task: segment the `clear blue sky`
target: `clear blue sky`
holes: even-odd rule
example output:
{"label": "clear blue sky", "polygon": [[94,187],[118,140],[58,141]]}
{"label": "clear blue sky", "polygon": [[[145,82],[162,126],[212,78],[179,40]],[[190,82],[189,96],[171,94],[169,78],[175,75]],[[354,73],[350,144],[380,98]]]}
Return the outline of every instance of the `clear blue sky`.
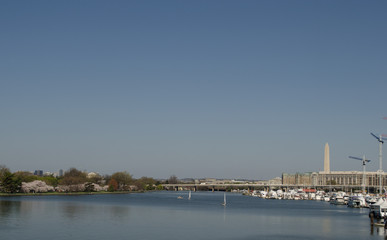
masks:
{"label": "clear blue sky", "polygon": [[[0,1],[0,163],[10,167],[12,171],[42,169],[49,172],[72,167],[108,174],[118,171],[128,171],[136,177],[147,176],[158,178],[167,178],[174,173],[178,178],[193,177],[268,179],[278,176],[283,172],[291,173],[323,170],[324,145],[327,141],[331,147],[331,170],[361,170],[360,161],[349,159],[349,155],[360,156],[364,154],[372,160],[367,169],[378,170],[378,143],[369,133],[387,134],[387,86],[387,1],[244,1],[201,1]],[[387,171],[387,151],[384,166]]]}

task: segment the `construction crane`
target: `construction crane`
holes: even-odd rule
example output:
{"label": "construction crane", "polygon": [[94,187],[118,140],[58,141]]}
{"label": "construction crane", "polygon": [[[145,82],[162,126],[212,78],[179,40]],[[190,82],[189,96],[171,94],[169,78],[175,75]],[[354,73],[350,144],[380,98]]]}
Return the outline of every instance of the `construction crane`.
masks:
{"label": "construction crane", "polygon": [[387,140],[386,138],[381,135],[378,136],[372,133],[370,133],[373,137],[377,139],[379,143],[379,168],[378,172],[379,178],[379,194],[382,194],[382,175],[383,171],[382,166],[382,146],[384,142],[384,140]]}
{"label": "construction crane", "polygon": [[365,193],[365,189],[366,181],[365,183],[366,176],[366,172],[365,168],[366,162],[370,162],[371,160],[365,158],[367,157],[363,156],[363,158],[356,157],[350,156],[349,157],[349,158],[356,159],[356,160],[360,160],[362,161],[363,171],[362,186],[362,191],[364,195]]}

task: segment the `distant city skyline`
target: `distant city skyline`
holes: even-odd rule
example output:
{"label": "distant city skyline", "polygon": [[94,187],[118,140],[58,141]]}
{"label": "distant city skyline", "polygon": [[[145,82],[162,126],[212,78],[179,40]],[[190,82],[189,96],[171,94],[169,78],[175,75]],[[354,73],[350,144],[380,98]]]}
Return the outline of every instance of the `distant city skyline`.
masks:
{"label": "distant city skyline", "polygon": [[323,171],[324,145],[328,141],[330,150],[330,170],[361,170],[361,166],[347,157],[365,155],[372,160],[366,171],[376,171],[378,167],[378,143],[369,133],[387,134],[386,82],[387,70],[387,34],[385,30],[387,2],[383,1],[205,1],[53,1],[0,1],[1,36],[0,41],[0,163],[9,167],[11,171],[40,169],[51,171],[74,168],[106,174],[126,170],[137,178],[146,176],[163,179],[175,174],[178,178],[218,178],[271,179],[283,173]]}

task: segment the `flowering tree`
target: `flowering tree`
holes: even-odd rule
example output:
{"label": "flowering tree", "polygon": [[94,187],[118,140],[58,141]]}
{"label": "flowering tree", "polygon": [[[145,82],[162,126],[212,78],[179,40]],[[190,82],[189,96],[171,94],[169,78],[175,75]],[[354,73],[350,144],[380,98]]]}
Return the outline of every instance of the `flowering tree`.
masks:
{"label": "flowering tree", "polygon": [[38,180],[34,180],[36,181],[25,183],[27,182],[23,182],[21,187],[21,191],[27,193],[37,193],[50,192],[54,191],[54,187],[52,186],[47,185],[45,182]]}

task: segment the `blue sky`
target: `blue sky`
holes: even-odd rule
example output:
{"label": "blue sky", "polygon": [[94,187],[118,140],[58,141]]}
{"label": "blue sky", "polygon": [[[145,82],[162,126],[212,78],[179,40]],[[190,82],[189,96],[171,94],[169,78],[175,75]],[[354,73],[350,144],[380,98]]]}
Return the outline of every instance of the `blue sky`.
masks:
{"label": "blue sky", "polygon": [[291,173],[323,170],[324,145],[327,141],[331,145],[331,170],[361,170],[360,161],[349,159],[349,155],[360,156],[364,154],[372,160],[366,170],[378,170],[378,143],[369,133],[387,134],[386,90],[387,86],[387,30],[387,3],[382,1],[221,1],[0,1],[0,162],[14,170],[34,170],[55,171],[72,167],[108,174],[118,171],[128,171],[136,177],[147,176],[158,178],[166,178],[175,173],[179,178],[194,177],[268,179],[278,176],[283,172]]}

